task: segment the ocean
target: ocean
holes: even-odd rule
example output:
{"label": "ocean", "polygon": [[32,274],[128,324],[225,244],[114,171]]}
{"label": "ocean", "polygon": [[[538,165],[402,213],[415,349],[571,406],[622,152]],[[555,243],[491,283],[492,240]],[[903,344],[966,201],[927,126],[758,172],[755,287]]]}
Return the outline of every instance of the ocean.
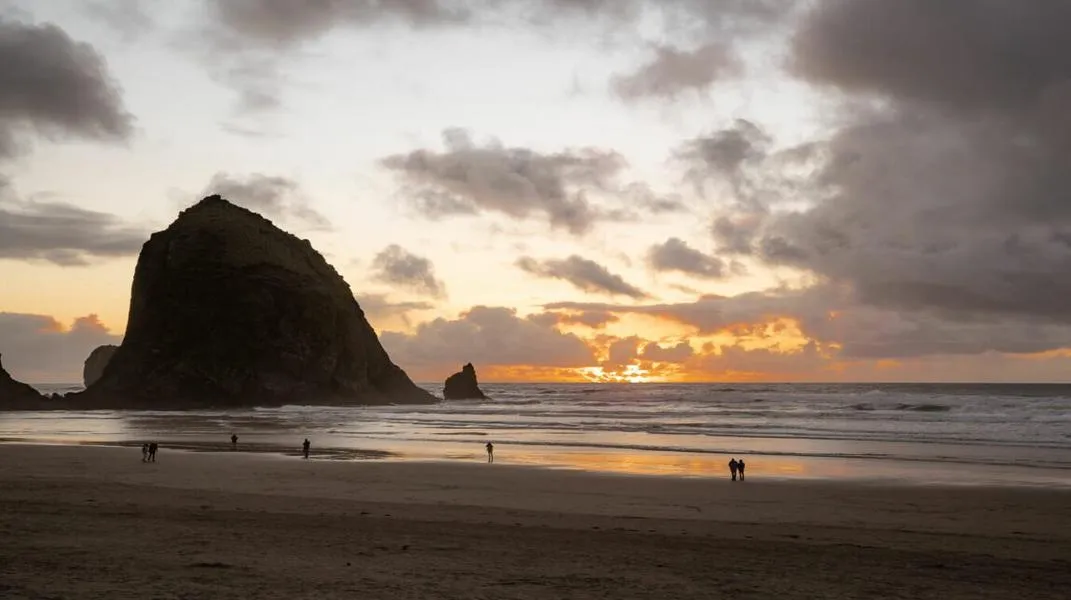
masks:
{"label": "ocean", "polygon": [[[153,439],[166,447],[226,451],[232,432],[240,436],[239,449],[296,454],[304,437],[311,440],[316,459],[446,460],[482,461],[486,441],[495,443],[496,462],[612,473],[698,477],[727,477],[726,462],[732,457],[747,459],[749,479],[836,478],[933,484],[1071,486],[1071,385],[1006,384],[484,384],[489,401],[455,401],[415,406],[351,407],[292,406],[218,411],[107,411],[0,413],[0,440],[47,443],[136,444]],[[42,391],[72,391],[79,386],[41,386]],[[441,394],[441,385],[428,383],[426,390]]]}

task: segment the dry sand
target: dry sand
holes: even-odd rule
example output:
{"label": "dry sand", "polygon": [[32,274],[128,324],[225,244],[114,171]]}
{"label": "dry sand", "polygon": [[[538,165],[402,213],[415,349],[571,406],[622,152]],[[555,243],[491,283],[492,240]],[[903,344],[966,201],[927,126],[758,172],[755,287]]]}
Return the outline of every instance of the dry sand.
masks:
{"label": "dry sand", "polygon": [[482,464],[317,461],[244,453],[179,453],[163,448],[156,464],[142,464],[137,448],[0,445],[0,597],[4,599],[241,598],[331,599],[338,598],[666,598],[971,598],[1068,598],[1071,591],[1071,492],[1064,490],[892,486],[826,482],[765,482],[754,472],[749,482],[600,475]]}

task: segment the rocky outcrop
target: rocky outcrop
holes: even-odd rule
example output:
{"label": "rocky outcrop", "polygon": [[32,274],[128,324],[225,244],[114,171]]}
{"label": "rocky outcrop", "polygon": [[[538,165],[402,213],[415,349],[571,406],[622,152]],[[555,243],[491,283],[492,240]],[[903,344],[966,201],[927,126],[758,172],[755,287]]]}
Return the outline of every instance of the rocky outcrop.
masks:
{"label": "rocky outcrop", "polygon": [[183,212],[166,230],[153,234],[142,248],[135,271],[126,334],[100,379],[75,399],[80,406],[146,408],[191,408],[207,406],[263,406],[287,404],[368,404],[432,402],[435,398],[415,385],[401,368],[392,363],[343,278],[308,243],[281,230],[260,215],[234,205],[218,196],[209,196]]}
{"label": "rocky outcrop", "polygon": [[29,385],[15,380],[4,368],[0,359],[0,409],[38,408],[47,400],[35,389]]}
{"label": "rocky outcrop", "polygon": [[443,393],[446,400],[470,399],[485,399],[487,398],[479,388],[474,367],[471,363],[467,363],[463,367],[461,371],[450,376],[445,381]]}
{"label": "rocky outcrop", "polygon": [[100,379],[105,369],[118,347],[113,345],[104,345],[93,350],[84,363],[83,372],[83,376],[84,384],[87,388]]}

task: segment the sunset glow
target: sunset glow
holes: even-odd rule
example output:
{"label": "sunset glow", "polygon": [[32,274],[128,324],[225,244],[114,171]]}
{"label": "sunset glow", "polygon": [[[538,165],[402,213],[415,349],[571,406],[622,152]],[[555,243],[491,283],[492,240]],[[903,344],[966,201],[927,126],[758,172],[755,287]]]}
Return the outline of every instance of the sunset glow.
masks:
{"label": "sunset glow", "polygon": [[[310,243],[345,278],[392,360],[419,381],[439,381],[470,361],[490,380],[628,383],[693,381],[1064,380],[1071,378],[1071,330],[1063,304],[1071,214],[1056,207],[1070,183],[1065,74],[1032,52],[997,61],[1016,35],[1049,27],[1056,9],[1043,4],[1015,13],[1017,32],[970,31],[964,38],[904,25],[935,20],[980,28],[1005,18],[953,18],[926,3],[890,3],[891,20],[868,12],[885,3],[801,2],[773,12],[739,1],[710,12],[703,2],[623,0],[619,3],[495,2],[456,15],[436,2],[372,4],[357,17],[344,2],[315,3],[294,14],[281,3],[252,0],[232,14],[223,0],[181,0],[150,12],[139,2],[91,4],[12,0],[0,31],[0,59],[14,81],[45,82],[32,89],[0,88],[0,167],[0,269],[0,353],[13,376],[37,382],[79,382],[84,359],[96,346],[122,343],[133,274],[143,242],[206,194],[220,193]],[[845,24],[876,21],[889,28],[863,45]],[[915,48],[943,48],[967,63],[919,60]],[[1006,14],[1001,3],[964,9]]]}

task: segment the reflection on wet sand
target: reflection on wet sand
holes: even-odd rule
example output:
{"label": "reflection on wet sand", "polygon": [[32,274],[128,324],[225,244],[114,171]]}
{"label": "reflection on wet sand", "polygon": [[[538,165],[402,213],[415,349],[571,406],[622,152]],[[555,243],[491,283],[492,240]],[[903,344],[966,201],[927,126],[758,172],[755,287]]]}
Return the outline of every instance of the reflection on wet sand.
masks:
{"label": "reflection on wet sand", "polygon": [[[532,451],[528,448],[503,448],[501,461],[511,464],[546,466],[595,472],[602,472],[633,475],[657,475],[683,477],[729,477],[728,456],[638,452],[556,452],[552,453]],[[739,455],[747,458],[750,475],[779,478],[792,477],[822,477],[843,474],[845,470],[834,467],[820,468],[804,459],[792,459],[780,457],[760,457],[749,455]]]}
{"label": "reflection on wet sand", "polygon": [[[921,483],[952,483],[982,485],[1042,485],[1071,486],[1070,472],[1045,449],[960,446],[898,442],[733,436],[728,437],[619,431],[555,430],[501,423],[493,427],[473,423],[464,433],[411,422],[412,414],[394,406],[376,411],[355,409],[316,409],[177,412],[94,411],[55,413],[0,413],[0,440],[60,444],[98,444],[136,447],[147,441],[160,442],[162,449],[201,452],[254,452],[299,457],[303,437],[312,439],[312,460],[484,461],[484,443],[495,442],[497,463],[619,474],[709,478],[728,478],[728,460],[733,457],[747,459],[749,481],[768,479],[879,479]],[[234,449],[228,440],[237,432],[242,442]]]}

